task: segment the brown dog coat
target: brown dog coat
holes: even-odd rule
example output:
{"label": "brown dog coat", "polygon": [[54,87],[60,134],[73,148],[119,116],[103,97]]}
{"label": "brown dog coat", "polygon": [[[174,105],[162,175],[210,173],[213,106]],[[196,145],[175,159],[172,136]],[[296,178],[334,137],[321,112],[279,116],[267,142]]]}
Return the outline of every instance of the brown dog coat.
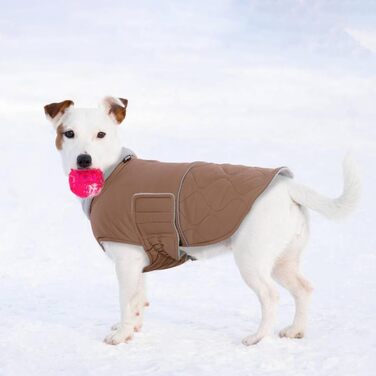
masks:
{"label": "brown dog coat", "polygon": [[101,193],[92,200],[89,217],[94,235],[98,242],[109,241],[142,245],[150,260],[150,265],[144,268],[144,272],[159,269],[164,269],[179,265],[190,258],[179,246],[189,247],[213,244],[226,239],[234,234],[256,200],[265,190],[277,174],[284,174],[291,177],[290,171],[284,167],[272,169],[236,165],[199,162],[187,163],[167,163],[151,160],[144,160],[133,157],[123,160],[113,171],[107,179]]}

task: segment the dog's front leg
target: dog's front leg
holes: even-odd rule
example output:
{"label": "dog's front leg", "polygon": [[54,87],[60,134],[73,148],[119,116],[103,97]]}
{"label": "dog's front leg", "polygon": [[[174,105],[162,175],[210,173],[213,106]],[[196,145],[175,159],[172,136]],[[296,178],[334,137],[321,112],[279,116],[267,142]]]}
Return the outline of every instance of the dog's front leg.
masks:
{"label": "dog's front leg", "polygon": [[142,277],[142,270],[148,263],[147,256],[141,247],[118,244],[111,243],[109,247],[105,247],[106,251],[115,263],[117,277],[118,279],[121,320],[115,331],[113,331],[105,338],[105,342],[114,345],[131,340],[134,333],[135,321],[135,317],[132,303],[136,296]]}
{"label": "dog's front leg", "polygon": [[132,307],[133,314],[136,316],[134,329],[136,332],[140,332],[143,324],[144,309],[150,304],[147,300],[146,296],[145,277],[145,273],[142,273],[139,283],[138,290],[135,297]]}
{"label": "dog's front leg", "polygon": [[[134,328],[135,332],[140,332],[143,324],[143,320],[144,312],[145,307],[149,306],[149,302],[147,301],[145,283],[146,274],[142,273],[137,291],[133,298],[131,302],[131,306],[132,314],[135,318]],[[116,330],[120,328],[122,322],[119,322],[111,326],[111,330]]]}

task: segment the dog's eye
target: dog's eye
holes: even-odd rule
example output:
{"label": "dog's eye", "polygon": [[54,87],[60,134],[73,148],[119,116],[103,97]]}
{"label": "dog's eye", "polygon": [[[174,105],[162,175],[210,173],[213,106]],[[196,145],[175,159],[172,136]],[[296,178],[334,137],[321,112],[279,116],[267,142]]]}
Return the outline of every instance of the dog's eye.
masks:
{"label": "dog's eye", "polygon": [[98,138],[104,138],[106,134],[107,133],[102,132],[98,132],[97,137]]}
{"label": "dog's eye", "polygon": [[70,130],[69,130],[65,132],[64,131],[64,135],[68,138],[74,138],[74,131]]}

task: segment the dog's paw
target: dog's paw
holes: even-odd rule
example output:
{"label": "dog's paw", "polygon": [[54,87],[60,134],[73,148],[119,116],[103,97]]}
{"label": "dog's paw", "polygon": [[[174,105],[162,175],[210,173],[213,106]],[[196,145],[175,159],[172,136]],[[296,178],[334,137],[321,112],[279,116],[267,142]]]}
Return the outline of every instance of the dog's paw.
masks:
{"label": "dog's paw", "polygon": [[246,337],[242,340],[242,344],[246,345],[244,346],[249,346],[254,345],[261,341],[262,338],[264,338],[259,336],[255,334]]}
{"label": "dog's paw", "polygon": [[295,338],[300,339],[304,337],[304,330],[301,328],[292,325],[283,329],[279,332],[279,336],[282,337]]}
{"label": "dog's paw", "polygon": [[110,334],[105,337],[104,342],[111,345],[117,345],[121,343],[128,342],[133,338],[133,336],[134,330],[132,325],[132,327],[126,326],[128,327],[123,328],[119,326],[119,327],[111,332]]}

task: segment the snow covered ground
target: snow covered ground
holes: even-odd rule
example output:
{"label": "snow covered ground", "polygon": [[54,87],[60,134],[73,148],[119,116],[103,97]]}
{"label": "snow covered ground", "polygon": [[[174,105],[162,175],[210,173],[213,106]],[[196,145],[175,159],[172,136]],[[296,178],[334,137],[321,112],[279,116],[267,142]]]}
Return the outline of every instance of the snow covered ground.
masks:
{"label": "snow covered ground", "polygon": [[[10,2],[2,0],[0,18],[0,229],[0,375],[230,375],[374,375],[376,371],[376,238],[375,234],[376,96],[376,7],[374,1],[269,1],[115,2]],[[312,213],[312,236],[303,259],[303,270],[315,287],[307,336],[300,341],[273,337],[246,349],[240,339],[254,331],[260,317],[258,300],[242,281],[230,255],[148,275],[149,301],[143,329],[132,342],[112,348],[101,341],[118,318],[117,288],[113,266],[98,247],[77,201],[69,191],[54,144],[54,132],[43,116],[43,104],[68,98],[83,106],[92,106],[107,93],[129,98],[129,112],[123,127],[124,144],[143,157],[171,161],[203,160],[265,166],[289,165],[298,180],[334,197],[341,189],[341,161],[347,150],[352,150],[362,169],[364,190],[360,207],[353,216],[338,225]],[[292,321],[293,301],[282,289],[277,331]]]}

